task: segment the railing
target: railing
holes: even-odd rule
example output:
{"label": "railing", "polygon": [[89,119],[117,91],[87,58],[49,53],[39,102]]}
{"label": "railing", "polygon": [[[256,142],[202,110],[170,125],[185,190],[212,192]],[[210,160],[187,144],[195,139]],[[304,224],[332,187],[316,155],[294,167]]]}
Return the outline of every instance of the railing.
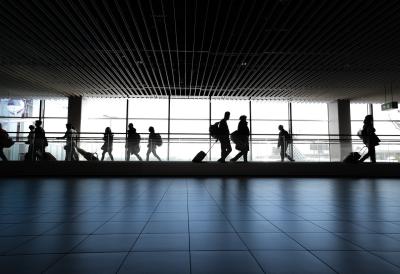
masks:
{"label": "railing", "polygon": [[[308,161],[321,162],[338,161],[342,159],[333,159],[332,152],[340,144],[347,143],[350,151],[359,151],[365,146],[357,135],[321,135],[293,134],[293,144],[289,146],[288,153],[291,153],[296,161]],[[207,133],[181,133],[167,134],[161,133],[164,145],[157,147],[157,153],[162,160],[177,161],[191,161],[196,154],[202,150],[206,152],[212,147],[205,160],[208,161],[215,161],[220,158],[220,148],[219,143],[212,146],[216,139],[211,139]],[[277,146],[277,134],[252,134],[250,140],[249,161],[280,161],[280,150]],[[377,161],[390,162],[399,162],[400,158],[400,135],[378,135],[382,142],[376,148]],[[9,160],[14,161],[23,161],[28,150],[28,145],[26,144],[28,133],[17,133],[9,132],[9,136],[13,138],[15,144],[9,148],[4,148],[4,153]],[[84,150],[91,153],[96,153],[100,160],[102,153],[101,147],[103,144],[103,133],[88,133],[84,132],[79,134],[77,145]],[[67,144],[65,139],[57,139],[57,137],[63,136],[65,132],[47,132],[48,145],[45,151],[52,154],[58,160],[65,160],[66,156],[66,151],[63,147]],[[126,133],[114,133],[113,149],[112,153],[115,161],[126,161]],[[147,133],[140,133],[142,138],[140,144],[141,149],[139,153],[143,160],[146,160],[147,144],[148,144]],[[235,150],[235,144],[231,143],[233,150],[227,159],[234,157],[239,151]],[[129,160],[134,161],[139,160],[132,154]],[[151,154],[150,155],[150,161],[158,160]],[[104,157],[106,161],[110,160],[107,153]],[[81,154],[79,159],[85,161]]]}

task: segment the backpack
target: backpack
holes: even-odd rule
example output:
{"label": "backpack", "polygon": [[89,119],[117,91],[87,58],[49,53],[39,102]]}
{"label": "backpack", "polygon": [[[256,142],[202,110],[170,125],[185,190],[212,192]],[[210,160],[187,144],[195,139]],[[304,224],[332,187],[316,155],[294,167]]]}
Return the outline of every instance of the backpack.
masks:
{"label": "backpack", "polygon": [[153,141],[153,143],[157,146],[161,146],[163,142],[162,141],[161,135],[158,133],[156,133],[154,137],[155,137]]}
{"label": "backpack", "polygon": [[209,130],[209,132],[210,136],[216,139],[218,139],[219,135],[219,122],[217,122],[212,125],[210,125]]}

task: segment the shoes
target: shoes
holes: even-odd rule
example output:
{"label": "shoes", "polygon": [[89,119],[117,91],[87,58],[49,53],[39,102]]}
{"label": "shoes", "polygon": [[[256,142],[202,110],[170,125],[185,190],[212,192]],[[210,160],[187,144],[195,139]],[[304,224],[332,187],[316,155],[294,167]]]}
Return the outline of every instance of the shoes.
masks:
{"label": "shoes", "polygon": [[225,163],[225,159],[220,159],[216,162],[222,163]]}
{"label": "shoes", "polygon": [[236,162],[238,160],[234,158],[232,158],[231,160],[230,158],[230,162]]}

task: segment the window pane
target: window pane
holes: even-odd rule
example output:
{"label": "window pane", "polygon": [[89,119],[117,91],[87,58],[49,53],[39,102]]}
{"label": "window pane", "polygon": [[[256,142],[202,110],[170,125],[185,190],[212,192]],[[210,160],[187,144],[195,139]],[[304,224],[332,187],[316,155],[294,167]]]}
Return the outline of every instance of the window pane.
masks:
{"label": "window pane", "polygon": [[5,117],[39,117],[40,100],[32,99],[12,99],[2,98],[4,99],[0,99],[0,116]]}
{"label": "window pane", "polygon": [[288,102],[272,101],[255,100],[251,102],[252,106],[252,118],[253,120],[262,119],[284,120],[288,120]]}
{"label": "window pane", "polygon": [[66,99],[53,99],[45,100],[45,105],[44,116],[47,117],[64,117],[64,118],[68,117],[68,99],[64,98]]}

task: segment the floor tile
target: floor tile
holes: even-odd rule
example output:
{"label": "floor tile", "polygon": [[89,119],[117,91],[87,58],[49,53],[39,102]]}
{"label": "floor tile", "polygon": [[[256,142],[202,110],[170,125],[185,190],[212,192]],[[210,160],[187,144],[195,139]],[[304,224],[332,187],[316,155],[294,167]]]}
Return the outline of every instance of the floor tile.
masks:
{"label": "floor tile", "polygon": [[395,266],[375,256],[363,251],[315,251],[314,254],[338,272],[343,274],[364,273],[371,273],[382,274],[380,273],[390,274],[399,273],[400,269]]}
{"label": "floor tile", "polygon": [[128,274],[132,273],[139,274],[157,274],[161,273],[170,274],[190,274],[189,252],[174,252],[131,252],[126,259],[119,272],[119,274]]}
{"label": "floor tile", "polygon": [[327,232],[327,231],[308,221],[271,221],[272,224],[276,226],[284,232],[314,232],[312,233],[321,232]]}
{"label": "floor tile", "polygon": [[103,225],[94,232],[94,234],[136,234],[140,233],[143,229],[146,223],[147,222],[108,222]]}
{"label": "floor tile", "polygon": [[76,247],[71,252],[89,252],[87,253],[94,252],[126,252],[130,250],[136,240],[138,236],[137,234],[112,234],[108,235],[91,235],[82,242]]}
{"label": "floor tile", "polygon": [[195,274],[222,274],[227,273],[244,274],[259,274],[264,273],[260,267],[248,251],[192,251],[191,253],[192,273]]}
{"label": "floor tile", "polygon": [[47,232],[46,233],[46,234],[51,235],[64,235],[85,234],[89,234],[95,232],[98,228],[104,224],[104,222],[73,222],[69,223],[64,223],[59,225]]}
{"label": "floor tile", "polygon": [[360,248],[350,242],[339,237],[331,233],[289,233],[290,237],[296,241],[309,250],[360,250]]}
{"label": "floor tile", "polygon": [[0,268],[1,273],[10,274],[32,274],[41,273],[60,258],[63,255],[57,254],[43,254],[39,255],[22,255],[4,256],[0,256],[0,262],[1,270]]}
{"label": "floor tile", "polygon": [[344,234],[344,233],[337,234],[337,235],[367,250],[378,251],[400,251],[400,242],[393,239],[383,234],[374,234],[348,233]]}
{"label": "floor tile", "polygon": [[55,223],[25,223],[23,224],[14,224],[0,231],[0,236],[13,236],[32,235],[39,235],[44,233],[57,226],[59,224]]}
{"label": "floor tile", "polygon": [[234,229],[233,229],[231,224],[227,221],[190,221],[189,223],[189,227],[190,233],[212,232],[234,232]]}
{"label": "floor tile", "polygon": [[246,245],[250,250],[304,250],[304,248],[283,233],[239,233],[240,237]]}
{"label": "floor tile", "polygon": [[125,257],[126,253],[81,253],[77,254],[69,254],[64,257],[49,269],[47,273],[61,274],[66,273],[89,273],[103,274],[115,273]]}
{"label": "floor tile", "polygon": [[247,250],[246,246],[243,243],[240,239],[237,234],[233,233],[190,233],[190,246],[191,250]]}
{"label": "floor tile", "polygon": [[83,235],[44,235],[35,238],[8,252],[10,254],[26,254],[59,253],[65,253],[69,252],[72,248],[82,241],[86,237]]}
{"label": "floor tile", "polygon": [[[380,257],[389,262],[399,267],[400,268],[400,252],[372,252],[379,257]],[[400,274],[400,269],[399,271]]]}
{"label": "floor tile", "polygon": [[172,221],[168,221],[163,222],[148,222],[144,229],[143,233],[154,233],[158,234],[171,233],[188,233],[188,222],[180,221],[170,222]]}
{"label": "floor tile", "polygon": [[231,221],[232,224],[236,232],[279,232],[279,231],[275,226],[270,223],[266,221]]}
{"label": "floor tile", "polygon": [[306,251],[254,251],[254,255],[263,268],[265,270],[269,273],[289,273],[293,274],[314,273],[336,273],[324,263],[323,263],[310,253]]}
{"label": "floor tile", "polygon": [[174,250],[181,251],[189,251],[189,234],[141,234],[138,240],[133,247],[132,251],[176,251]]}
{"label": "floor tile", "polygon": [[33,239],[34,236],[14,236],[10,237],[0,237],[0,254],[4,253],[7,251],[9,251],[17,247],[27,241]]}

